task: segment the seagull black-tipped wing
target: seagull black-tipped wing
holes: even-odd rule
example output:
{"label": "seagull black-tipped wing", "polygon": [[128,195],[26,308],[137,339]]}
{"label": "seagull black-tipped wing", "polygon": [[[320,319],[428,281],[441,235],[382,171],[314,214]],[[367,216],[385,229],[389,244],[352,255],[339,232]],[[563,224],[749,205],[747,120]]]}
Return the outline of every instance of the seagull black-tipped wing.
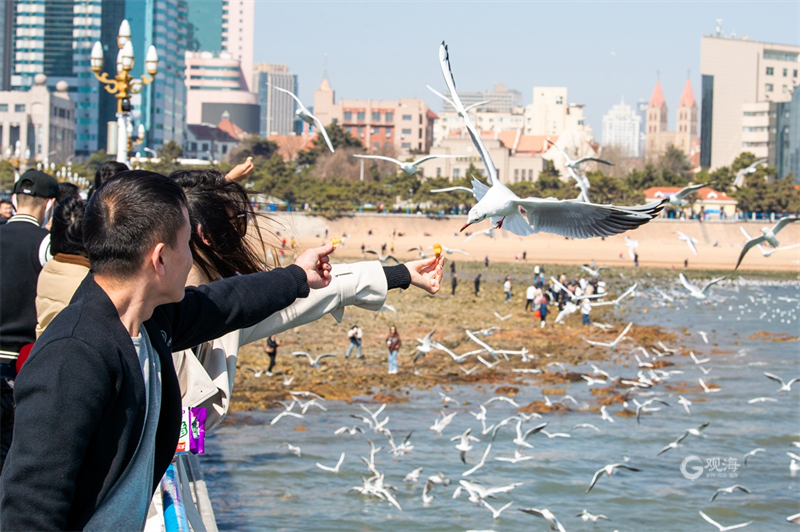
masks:
{"label": "seagull black-tipped wing", "polygon": [[601,205],[572,200],[561,201],[551,198],[543,199],[530,197],[518,201],[518,205],[525,209],[528,221],[533,227],[534,233],[547,232],[571,238],[605,237],[623,233],[641,226],[653,219],[662,210],[662,205],[658,204],[643,207],[623,208],[610,205]]}

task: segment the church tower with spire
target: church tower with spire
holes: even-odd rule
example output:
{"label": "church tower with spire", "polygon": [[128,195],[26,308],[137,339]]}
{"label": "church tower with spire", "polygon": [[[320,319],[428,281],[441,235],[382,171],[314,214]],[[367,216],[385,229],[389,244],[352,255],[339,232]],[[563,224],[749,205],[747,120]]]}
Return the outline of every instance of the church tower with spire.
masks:
{"label": "church tower with spire", "polygon": [[690,80],[687,78],[677,109],[677,124],[675,146],[680,149],[685,153],[689,155],[693,148],[693,139],[697,138],[698,132],[698,107],[694,95]]}
{"label": "church tower with spire", "polygon": [[646,120],[646,137],[645,150],[646,160],[649,162],[658,158],[662,152],[661,148],[668,128],[667,114],[668,110],[660,83],[658,79],[648,104]]}

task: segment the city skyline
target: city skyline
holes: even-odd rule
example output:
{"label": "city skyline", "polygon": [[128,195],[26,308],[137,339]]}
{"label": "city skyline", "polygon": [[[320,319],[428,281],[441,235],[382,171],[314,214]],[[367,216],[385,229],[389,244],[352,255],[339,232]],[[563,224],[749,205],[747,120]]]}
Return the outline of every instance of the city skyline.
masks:
{"label": "city skyline", "polygon": [[[444,109],[440,100],[425,88],[426,82],[439,90],[444,90],[436,53],[443,37],[448,43],[459,92],[489,91],[497,81],[523,93],[523,105],[531,103],[533,86],[568,86],[571,102],[585,104],[586,118],[597,134],[602,130],[602,116],[622,98],[632,105],[641,99],[648,100],[656,80],[660,80],[667,101],[678,101],[688,74],[694,87],[700,87],[700,37],[715,34],[716,19],[722,19],[722,35],[746,36],[752,40],[800,46],[800,3],[777,1],[756,3],[592,2],[467,3],[472,9],[452,10],[453,3],[426,3],[423,18],[411,2],[408,9],[398,11],[396,2],[347,3],[339,2],[255,2],[255,26],[269,25],[270,32],[255,32],[254,61],[287,63],[300,78],[300,98],[311,106],[313,91],[319,87],[326,61],[329,82],[339,98],[356,99],[423,98],[436,113]],[[329,39],[330,29],[368,27],[379,22],[381,44],[365,42],[361,32],[336,32]],[[266,23],[274,19],[303,20],[303,35],[322,36],[297,43],[297,26]],[[486,38],[482,26],[501,36],[495,39]],[[565,39],[564,35],[582,35],[581,39]]]}

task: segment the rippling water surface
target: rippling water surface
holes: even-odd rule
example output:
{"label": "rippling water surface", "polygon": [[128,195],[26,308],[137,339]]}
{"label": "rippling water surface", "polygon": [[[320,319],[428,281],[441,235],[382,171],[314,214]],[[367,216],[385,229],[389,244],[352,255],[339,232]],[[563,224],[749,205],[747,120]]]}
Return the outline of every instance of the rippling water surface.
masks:
{"label": "rippling water surface", "polygon": [[[531,436],[533,460],[511,464],[494,458],[514,455],[513,424],[500,430],[485,466],[467,478],[491,487],[522,481],[523,485],[490,501],[495,508],[514,502],[496,521],[486,508],[452,497],[462,473],[479,461],[490,436],[480,436],[481,426],[470,413],[490,397],[492,387],[483,392],[470,386],[455,387],[447,394],[463,404],[446,408],[459,413],[439,438],[429,428],[442,408],[438,387],[424,391],[410,391],[410,402],[388,405],[383,413],[398,443],[412,429],[413,452],[393,461],[385,437],[374,433],[334,436],[334,429],[360,423],[349,414],[364,414],[358,405],[327,401],[327,413],[314,409],[304,420],[285,418],[272,427],[268,424],[278,411],[252,413],[248,423],[224,426],[210,437],[203,463],[220,530],[434,531],[487,530],[549,530],[546,522],[517,510],[525,507],[549,508],[568,530],[651,531],[678,530],[715,530],[697,514],[701,510],[725,526],[753,520],[748,530],[791,530],[784,518],[800,511],[800,476],[790,472],[792,442],[800,441],[799,382],[790,393],[778,394],[778,385],[762,375],[766,371],[788,379],[800,376],[798,343],[747,339],[758,331],[798,335],[797,301],[782,301],[778,297],[800,298],[797,284],[779,286],[729,286],[715,290],[716,301],[706,305],[683,299],[674,307],[654,307],[655,294],[642,293],[619,320],[666,326],[678,333],[678,343],[701,356],[711,356],[712,371],[705,377],[689,357],[671,357],[676,366],[665,368],[685,372],[670,378],[669,385],[696,387],[700,377],[721,387],[720,393],[681,393],[693,402],[691,416],[677,403],[678,393],[660,385],[652,390],[671,405],[642,418],[640,426],[633,417],[614,417],[614,424],[601,420],[598,411],[575,411],[567,415],[545,414],[548,430],[571,433],[571,439]],[[396,497],[404,511],[349,490],[370,474],[359,456],[369,456],[368,438],[385,447],[376,458],[377,468],[385,474],[386,482],[397,488]],[[641,473],[623,472],[600,479],[591,493],[584,493],[595,471],[604,465],[626,460]],[[462,465],[451,438],[469,428],[481,438]],[[453,481],[448,487],[434,486],[434,500],[425,507],[421,498],[424,479],[440,470]],[[606,362],[600,366],[612,374],[635,378],[636,364],[631,355],[623,355],[617,363]],[[708,421],[703,438],[690,436],[677,448],[658,456],[658,451],[686,430]],[[488,406],[488,425],[515,413],[513,406],[497,402]],[[543,398],[539,386],[522,385],[515,400],[522,405]],[[568,392],[582,405],[595,403],[585,383],[568,385]],[[686,471],[718,461],[715,472],[706,467],[695,481],[681,473],[681,462],[692,456]],[[709,499],[716,489],[740,483],[753,493],[722,494],[711,504]],[[585,522],[575,516],[583,510],[607,515],[611,521]],[[316,461],[333,467],[342,452],[347,453],[338,475],[318,469]],[[403,476],[419,466],[425,468],[417,484],[405,484]],[[302,447],[301,459],[276,446],[285,441]],[[758,447],[765,448],[743,466],[743,454]],[[572,428],[577,423],[593,423],[600,431]],[[777,402],[747,403],[760,396],[775,398]],[[696,333],[708,331],[709,345]],[[590,373],[591,366],[568,369]],[[615,414],[622,406],[613,404],[608,410]],[[539,422],[525,422],[525,429]]]}

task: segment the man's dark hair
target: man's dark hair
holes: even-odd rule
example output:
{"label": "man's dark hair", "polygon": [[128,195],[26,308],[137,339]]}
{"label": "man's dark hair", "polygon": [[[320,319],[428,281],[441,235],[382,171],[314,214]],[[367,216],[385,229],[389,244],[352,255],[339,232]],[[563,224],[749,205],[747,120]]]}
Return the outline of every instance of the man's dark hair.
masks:
{"label": "man's dark hair", "polygon": [[153,172],[135,170],[119,173],[104,183],[94,194],[87,205],[83,227],[84,242],[93,273],[125,278],[134,275],[140,268],[147,254],[157,243],[162,242],[171,247],[176,246],[178,231],[185,221],[186,198],[181,188],[171,179]]}
{"label": "man's dark hair", "polygon": [[56,200],[57,204],[63,202],[69,198],[76,198],[80,199],[80,189],[75,185],[71,183],[66,182],[62,182],[58,184],[58,192]]}
{"label": "man's dark hair", "polygon": [[75,255],[86,255],[86,250],[83,241],[83,225],[86,203],[82,198],[68,197],[57,205],[54,211],[51,229],[51,250],[53,254],[61,253]]}
{"label": "man's dark hair", "polygon": [[95,174],[94,184],[90,192],[90,196],[106,181],[117,174],[129,170],[128,166],[126,164],[115,161],[105,161],[98,169]]}

